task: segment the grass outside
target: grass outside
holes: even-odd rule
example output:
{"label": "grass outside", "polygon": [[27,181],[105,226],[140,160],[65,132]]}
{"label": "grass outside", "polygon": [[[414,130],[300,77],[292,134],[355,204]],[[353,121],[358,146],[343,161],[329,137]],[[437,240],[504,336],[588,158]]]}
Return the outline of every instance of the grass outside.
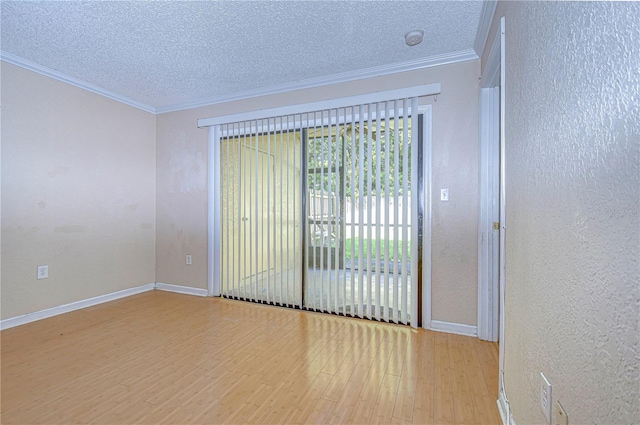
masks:
{"label": "grass outside", "polygon": [[[378,241],[380,244],[380,256],[381,260],[385,258],[385,254],[389,249],[389,257],[391,260],[395,259],[395,249],[398,249],[398,257],[402,257],[402,241],[388,240],[380,239],[382,240],[373,240],[356,238],[346,239],[345,259],[348,261],[358,257],[360,252],[360,244],[363,244],[364,259],[367,257],[367,250],[370,242],[371,244],[371,257],[376,258],[378,247]],[[408,240],[407,242],[408,258],[410,258],[410,244]]]}

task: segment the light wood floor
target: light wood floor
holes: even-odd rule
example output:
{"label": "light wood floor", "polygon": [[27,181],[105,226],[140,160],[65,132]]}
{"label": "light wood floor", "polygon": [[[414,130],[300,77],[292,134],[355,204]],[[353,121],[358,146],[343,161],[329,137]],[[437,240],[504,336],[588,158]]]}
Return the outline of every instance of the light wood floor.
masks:
{"label": "light wood floor", "polygon": [[408,328],[401,326],[224,300],[153,291],[2,331],[1,336],[1,422],[7,424],[55,424],[92,423],[111,424],[212,423],[284,423],[500,424],[497,408],[497,345],[471,338]]}

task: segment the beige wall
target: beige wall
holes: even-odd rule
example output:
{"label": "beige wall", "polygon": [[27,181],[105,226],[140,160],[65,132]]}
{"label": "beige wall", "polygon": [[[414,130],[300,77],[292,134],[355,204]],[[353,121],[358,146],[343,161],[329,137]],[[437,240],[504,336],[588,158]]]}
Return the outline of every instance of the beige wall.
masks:
{"label": "beige wall", "polygon": [[[155,116],[98,95],[6,63],[1,61],[2,145],[2,200],[1,231],[2,235],[1,318],[8,318],[148,283],[155,282]],[[49,279],[36,280],[36,267],[44,264],[49,265]]]}
{"label": "beige wall", "polygon": [[[401,74],[154,116],[94,94],[2,62],[2,124],[2,319],[156,281],[206,289],[207,263],[207,131],[196,127],[198,118],[321,100],[433,82],[442,83],[442,95],[428,100],[433,106],[433,290],[433,319],[475,325],[477,290],[477,99],[479,60]],[[50,265],[50,279],[35,280],[35,267],[40,264]],[[441,203],[437,197],[440,187],[449,187],[451,202]],[[193,255],[193,265],[185,265],[185,254]]]}
{"label": "beige wall", "polygon": [[[207,288],[207,130],[196,128],[197,119],[241,112],[316,101],[428,83],[441,83],[442,93],[435,102],[432,97],[428,102],[433,105],[433,187],[435,196],[433,200],[433,319],[475,325],[477,318],[477,223],[478,199],[478,92],[479,60],[319,88],[293,92],[157,115],[157,278],[159,282],[202,288]],[[439,202],[439,190],[442,186],[450,189],[450,203]],[[189,252],[193,257],[193,265],[185,265],[185,256]]]}
{"label": "beige wall", "polygon": [[553,396],[565,406],[571,424],[640,424],[640,246],[640,3],[578,2],[500,2],[497,10],[490,40],[501,16],[506,16],[506,189],[507,203],[505,380],[507,396],[517,424],[545,424],[539,405],[539,372],[544,372],[553,386]]}

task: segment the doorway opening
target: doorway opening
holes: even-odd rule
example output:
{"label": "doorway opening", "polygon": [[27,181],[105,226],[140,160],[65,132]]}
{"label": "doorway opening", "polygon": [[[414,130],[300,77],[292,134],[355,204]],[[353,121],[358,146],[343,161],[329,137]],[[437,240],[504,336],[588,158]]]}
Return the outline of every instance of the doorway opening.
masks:
{"label": "doorway opening", "polygon": [[480,113],[480,128],[481,206],[479,224],[480,231],[479,246],[478,303],[478,336],[482,339],[499,342],[499,373],[498,406],[504,423],[511,423],[512,419],[506,392],[504,380],[505,348],[505,304],[506,282],[505,264],[506,256],[506,240],[505,143],[505,19],[503,16],[492,42],[489,56],[481,80]]}

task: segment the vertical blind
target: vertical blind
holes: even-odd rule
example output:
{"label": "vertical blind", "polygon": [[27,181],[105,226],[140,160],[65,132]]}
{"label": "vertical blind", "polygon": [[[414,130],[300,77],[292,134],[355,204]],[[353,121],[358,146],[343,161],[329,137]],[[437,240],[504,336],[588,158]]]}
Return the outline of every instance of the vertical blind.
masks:
{"label": "vertical blind", "polygon": [[221,294],[226,297],[413,325],[417,325],[418,297],[418,262],[417,213],[419,136],[417,98],[405,98],[290,115],[224,124],[219,126],[221,174]]}
{"label": "vertical blind", "polygon": [[225,125],[221,142],[222,185],[221,190],[221,225],[222,268],[221,291],[223,295],[234,298],[300,307],[302,298],[301,289],[296,285],[300,282],[302,261],[297,254],[301,251],[300,222],[300,131],[288,131],[284,117]]}

